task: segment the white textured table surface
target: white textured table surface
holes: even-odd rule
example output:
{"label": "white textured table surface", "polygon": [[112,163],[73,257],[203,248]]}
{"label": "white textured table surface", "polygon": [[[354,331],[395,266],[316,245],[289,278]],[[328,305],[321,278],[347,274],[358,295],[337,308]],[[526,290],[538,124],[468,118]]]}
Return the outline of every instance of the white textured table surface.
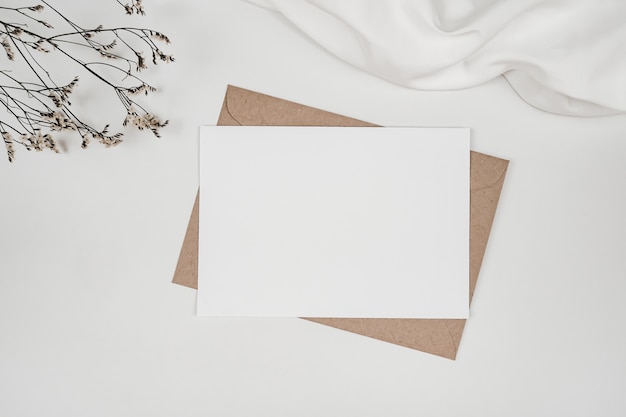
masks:
{"label": "white textured table surface", "polygon": [[[160,1],[147,2],[145,18],[130,18],[134,24],[161,30],[171,37],[176,63],[145,73],[162,90],[147,101],[155,112],[171,119],[160,140],[130,131],[122,145],[110,150],[94,144],[84,152],[73,139],[63,155],[28,153],[18,147],[15,164],[0,160],[0,416],[293,416],[344,415],[515,416],[623,416],[626,412],[626,331],[626,116],[583,119],[541,113],[520,100],[502,78],[473,89],[451,92],[421,92],[401,88],[359,71],[335,59],[274,14],[239,1]],[[216,122],[227,83],[387,126],[466,126],[472,129],[472,149],[512,160],[457,361],[451,361],[297,319],[200,319],[195,316],[195,291],[170,283],[197,187],[197,126]],[[81,21],[113,25],[127,22],[114,1],[79,3],[61,0],[54,3]]]}

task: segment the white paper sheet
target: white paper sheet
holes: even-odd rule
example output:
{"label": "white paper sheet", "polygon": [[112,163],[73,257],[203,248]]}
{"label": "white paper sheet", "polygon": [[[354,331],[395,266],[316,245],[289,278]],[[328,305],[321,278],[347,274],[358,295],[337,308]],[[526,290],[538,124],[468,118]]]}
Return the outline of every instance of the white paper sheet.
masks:
{"label": "white paper sheet", "polygon": [[466,318],[468,314],[469,258],[469,130],[462,128],[212,127],[201,127],[200,150],[200,221],[198,314],[204,316],[305,317]]}

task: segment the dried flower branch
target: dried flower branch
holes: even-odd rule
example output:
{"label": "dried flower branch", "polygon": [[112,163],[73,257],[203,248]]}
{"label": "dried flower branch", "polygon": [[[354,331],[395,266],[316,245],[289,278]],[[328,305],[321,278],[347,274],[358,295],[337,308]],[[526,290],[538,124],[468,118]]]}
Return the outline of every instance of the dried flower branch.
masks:
{"label": "dried flower branch", "polygon": [[[70,99],[80,79],[74,75],[70,81],[60,82],[61,76],[52,74],[42,57],[53,55],[64,59],[67,65],[98,81],[116,94],[126,112],[122,125],[131,125],[141,130],[150,130],[156,137],[160,137],[159,130],[167,125],[168,121],[162,121],[139,104],[134,97],[157,91],[154,87],[139,77],[138,73],[149,67],[144,54],[148,54],[153,65],[163,62],[173,62],[174,58],[161,50],[159,43],[168,44],[170,40],[166,35],[150,29],[131,27],[105,28],[101,25],[91,29],[84,28],[66,17],[46,1],[42,0],[37,5],[20,7],[0,7],[0,109],[4,110],[0,117],[0,132],[6,148],[9,161],[14,161],[16,143],[31,151],[47,149],[60,152],[53,135],[56,131],[75,131],[82,139],[81,147],[86,148],[92,139],[107,146],[117,145],[122,139],[122,133],[109,133],[109,124],[100,130],[85,121],[72,109]],[[132,0],[129,5],[117,0],[124,8],[127,14],[145,14],[141,0]],[[54,20],[59,21],[61,29],[56,30],[50,22]]]}

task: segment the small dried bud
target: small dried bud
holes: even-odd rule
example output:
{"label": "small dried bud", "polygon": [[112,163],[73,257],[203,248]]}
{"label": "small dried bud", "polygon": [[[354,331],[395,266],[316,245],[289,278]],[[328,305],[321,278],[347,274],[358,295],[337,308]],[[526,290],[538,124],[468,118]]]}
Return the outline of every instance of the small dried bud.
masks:
{"label": "small dried bud", "polygon": [[126,90],[126,92],[132,95],[137,95],[143,92],[146,96],[150,93],[148,92],[153,92],[157,89],[147,84],[144,83],[138,86],[132,87],[131,87]]}
{"label": "small dried bud", "polygon": [[14,155],[13,140],[9,132],[3,131],[1,134],[4,141],[7,152],[9,162],[13,162],[14,158]]}
{"label": "small dried bud", "polygon": [[117,56],[102,49],[97,49],[97,50],[100,54],[102,57],[110,59],[118,59],[118,56]]}
{"label": "small dried bud", "polygon": [[41,39],[39,39],[32,45],[31,46],[38,51],[46,53],[50,52],[49,50],[43,47],[43,45],[45,42],[45,40]]}
{"label": "small dried bud", "polygon": [[87,133],[85,133],[81,135],[82,139],[81,147],[82,149],[86,149],[88,146],[90,142],[90,135]]}
{"label": "small dried bud", "polygon": [[38,23],[46,27],[46,28],[53,29],[54,27],[52,25],[45,21],[41,20],[37,20]]}
{"label": "small dried bud", "polygon": [[59,153],[59,150],[53,138],[50,134],[44,134],[42,138],[43,145],[47,148],[50,149],[56,153]]}
{"label": "small dried bud", "polygon": [[57,110],[52,112],[46,113],[41,113],[42,119],[46,121],[50,124],[50,129],[54,131],[69,130],[77,130],[77,127],[74,121],[66,116],[63,112]]}
{"label": "small dried bud", "polygon": [[15,56],[7,37],[5,36],[0,43],[2,45],[9,60],[13,61]]}
{"label": "small dried bud", "polygon": [[150,36],[155,39],[161,41],[166,42],[164,43],[168,44],[170,43],[170,39],[165,35],[162,33],[155,31],[149,31]]}
{"label": "small dried bud", "polygon": [[61,108],[63,105],[61,98],[54,92],[50,91],[52,92],[49,92],[48,96],[52,101],[57,108]]}
{"label": "small dried bud", "polygon": [[142,53],[137,51],[135,51],[135,54],[137,58],[137,71],[140,71],[147,68],[147,66],[145,62],[145,58],[144,58]]}
{"label": "small dried bud", "polygon": [[103,45],[101,45],[101,49],[104,50],[109,50],[114,48],[117,44],[116,40],[114,39],[111,43]]}

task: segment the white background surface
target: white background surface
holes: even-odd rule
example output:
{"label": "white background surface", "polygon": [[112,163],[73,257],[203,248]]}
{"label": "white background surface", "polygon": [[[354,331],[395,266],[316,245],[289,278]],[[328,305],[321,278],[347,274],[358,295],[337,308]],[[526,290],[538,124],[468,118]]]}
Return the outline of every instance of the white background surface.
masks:
{"label": "white background surface", "polygon": [[[360,72],[336,60],[275,15],[239,1],[186,1],[147,1],[147,16],[135,23],[161,30],[171,36],[176,63],[145,74],[162,89],[150,99],[151,108],[171,121],[161,140],[129,131],[125,144],[110,150],[95,145],[83,152],[76,140],[68,141],[68,151],[61,155],[27,153],[19,148],[16,163],[0,162],[0,416],[162,416],[317,415],[546,416],[622,416],[626,411],[626,335],[624,328],[626,314],[626,116],[581,120],[543,113],[522,102],[501,78],[473,90],[428,93],[404,89]],[[200,319],[195,316],[195,291],[170,284],[197,186],[197,125],[216,123],[225,88],[229,83],[387,126],[471,126],[472,149],[512,160],[457,361],[448,360],[296,319]],[[54,2],[85,22],[118,24],[126,19],[113,1],[79,2]]]}

